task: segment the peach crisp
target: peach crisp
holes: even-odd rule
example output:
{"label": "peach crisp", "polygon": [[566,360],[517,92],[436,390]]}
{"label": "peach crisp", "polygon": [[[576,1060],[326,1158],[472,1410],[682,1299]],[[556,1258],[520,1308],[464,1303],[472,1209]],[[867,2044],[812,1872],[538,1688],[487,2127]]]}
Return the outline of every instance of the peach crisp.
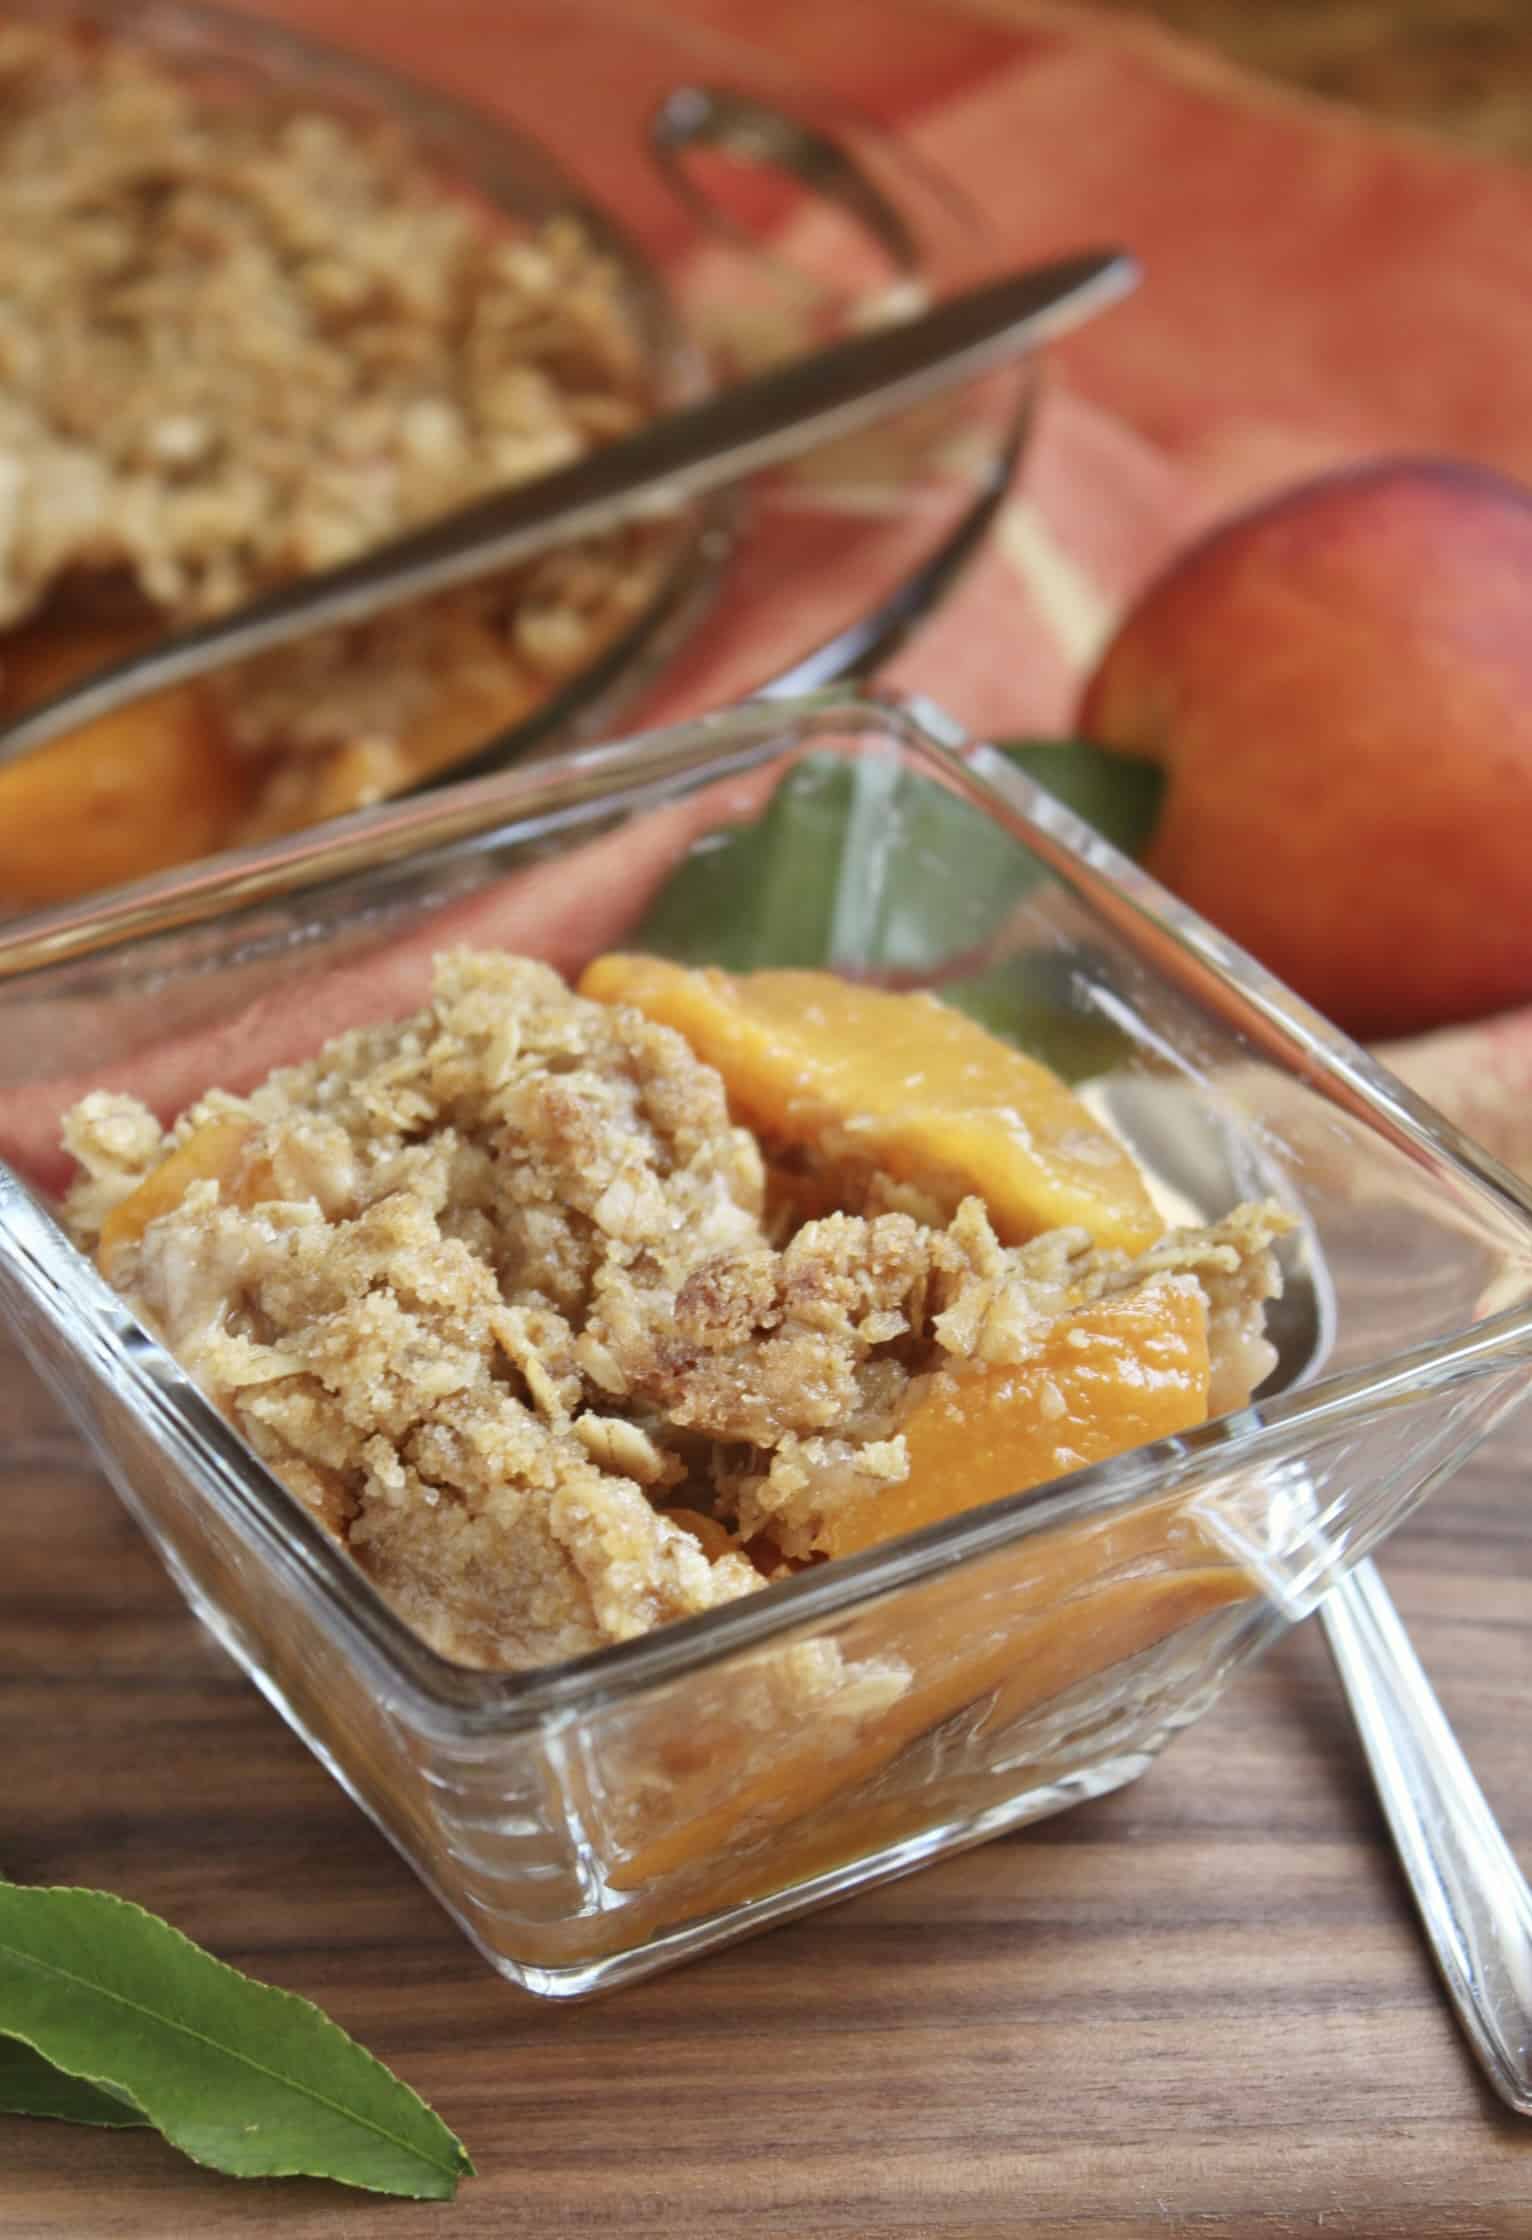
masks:
{"label": "peach crisp", "polygon": [[[654,408],[652,371],[616,257],[573,212],[526,223],[469,195],[398,127],[244,83],[236,100],[134,43],[84,26],[0,23],[0,716],[15,715],[97,668],[307,573],[346,561],[485,494],[535,479],[636,428]],[[0,772],[0,907],[42,903],[377,802],[445,768],[550,700],[647,612],[671,568],[677,525],[657,520],[573,544],[378,620],[323,632],[94,723]]]}
{"label": "peach crisp", "polygon": [[165,1132],[144,1105],[103,1090],[68,1115],[64,1139],[79,1168],[65,1211],[78,1240],[248,1442],[429,1643],[468,1666],[515,1669],[563,1659],[760,1590],[773,1578],[1013,1494],[1240,1404],[1273,1363],[1261,1321],[1280,1280],[1270,1246],[1289,1221],[1274,1205],[1245,1205],[1214,1226],[1165,1231],[1129,1155],[1060,1080],[929,996],[890,995],[816,973],[729,976],[618,956],[596,961],[575,993],[544,963],[463,951],[438,958],[431,1003],[411,1018],[350,1032],[241,1097],[211,1089]]}

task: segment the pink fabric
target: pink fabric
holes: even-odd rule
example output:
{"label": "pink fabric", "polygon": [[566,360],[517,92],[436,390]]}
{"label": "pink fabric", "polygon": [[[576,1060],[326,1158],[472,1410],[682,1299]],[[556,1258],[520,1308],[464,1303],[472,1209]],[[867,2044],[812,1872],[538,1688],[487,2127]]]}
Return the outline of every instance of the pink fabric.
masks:
{"label": "pink fabric", "polygon": [[312,975],[296,1005],[290,987],[256,998],[217,1026],[197,1026],[170,1037],[154,1031],[130,1055],[38,1077],[0,1093],[0,1157],[46,1192],[62,1191],[73,1168],[60,1139],[62,1117],[91,1090],[131,1092],[168,1124],[213,1083],[238,1095],[256,1087],[274,1069],[308,1057],[326,1040],[365,1023],[406,1015],[428,999],[433,957],[456,944],[536,954],[572,978],[594,950],[613,943],[698,835],[722,821],[758,814],[763,792],[760,778],[732,778],[545,864],[534,865],[426,918],[422,925],[360,961]]}

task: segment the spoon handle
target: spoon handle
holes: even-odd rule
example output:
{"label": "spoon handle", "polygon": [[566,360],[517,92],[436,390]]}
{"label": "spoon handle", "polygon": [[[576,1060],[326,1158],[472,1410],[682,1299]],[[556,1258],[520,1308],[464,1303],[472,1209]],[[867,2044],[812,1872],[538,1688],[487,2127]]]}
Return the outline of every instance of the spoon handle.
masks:
{"label": "spoon handle", "polygon": [[1493,2088],[1512,2109],[1532,2116],[1532,1893],[1455,1738],[1382,1579],[1366,1560],[1321,1605],[1327,1637],[1426,1934],[1462,2026]]}

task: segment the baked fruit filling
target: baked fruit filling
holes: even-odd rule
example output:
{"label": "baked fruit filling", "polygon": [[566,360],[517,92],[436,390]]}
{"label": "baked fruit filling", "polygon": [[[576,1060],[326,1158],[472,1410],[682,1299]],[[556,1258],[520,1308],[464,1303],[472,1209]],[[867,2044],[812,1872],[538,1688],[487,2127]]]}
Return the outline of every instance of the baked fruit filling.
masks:
{"label": "baked fruit filling", "polygon": [[[652,368],[635,324],[623,269],[574,214],[525,223],[467,193],[397,126],[241,82],[238,93],[83,24],[0,23],[0,718],[18,714],[95,669],[312,571],[349,560],[462,504],[566,465],[639,426],[654,409]],[[667,579],[685,524],[657,519],[565,547],[368,623],[323,632],[97,721],[0,771],[0,909],[45,902],[341,814],[419,783],[546,703],[645,615]]]}
{"label": "baked fruit filling", "polygon": [[265,1461],[427,1640],[463,1664],[512,1669],[569,1657],[758,1590],[773,1578],[1039,1484],[1241,1404],[1273,1365],[1262,1313],[1281,1281],[1271,1247],[1289,1220],[1275,1205],[1245,1205],[1214,1227],[1165,1230],[1131,1157],[1059,1079],[928,996],[893,995],[811,972],[729,976],[620,955],[597,960],[575,992],[541,962],[460,951],[438,959],[431,1004],[410,1019],[351,1032],[241,1098],[212,1090],[164,1130],[144,1105],[98,1091],[68,1115],[64,1139],[79,1167],[65,1216],[101,1268]]}

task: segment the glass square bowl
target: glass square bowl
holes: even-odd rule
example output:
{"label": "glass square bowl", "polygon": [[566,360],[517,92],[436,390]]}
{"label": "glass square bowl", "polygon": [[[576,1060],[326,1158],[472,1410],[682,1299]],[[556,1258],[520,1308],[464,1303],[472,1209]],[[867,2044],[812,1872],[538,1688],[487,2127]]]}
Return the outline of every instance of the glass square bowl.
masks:
{"label": "glass square bowl", "polygon": [[[1015,769],[929,708],[829,695],[761,705],[454,787],[8,929],[0,954],[0,1305],[195,1609],[505,1976],[536,1992],[569,1996],[630,1979],[1129,1780],[1521,1400],[1532,1364],[1532,1201],[1508,1175]],[[58,1113],[89,1085],[134,1087],[167,1115],[214,1082],[239,1090],[344,1026],[414,1008],[436,951],[462,943],[542,954],[566,973],[619,944],[731,964],[821,964],[891,986],[931,986],[1048,1058],[1131,1146],[1170,1215],[1211,1220],[1242,1197],[1276,1193],[1298,1216],[1272,1330],[1280,1364],[1253,1403],[1232,1415],[769,1588],[706,1615],[556,1667],[512,1675],[460,1668],[426,1647],[250,1452],[55,1225]]]}

